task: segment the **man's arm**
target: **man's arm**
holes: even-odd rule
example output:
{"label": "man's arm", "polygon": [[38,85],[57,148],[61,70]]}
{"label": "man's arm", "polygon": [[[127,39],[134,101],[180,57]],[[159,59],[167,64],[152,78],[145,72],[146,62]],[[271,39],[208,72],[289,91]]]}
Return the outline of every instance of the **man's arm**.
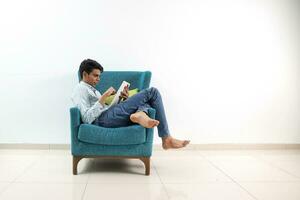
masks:
{"label": "man's arm", "polygon": [[99,102],[103,107],[105,104],[105,102],[107,98],[108,97],[116,93],[116,90],[112,87],[110,87],[107,91],[103,93],[101,97],[99,98]]}
{"label": "man's arm", "polygon": [[90,95],[87,89],[85,87],[84,89],[79,87],[78,87],[74,89],[74,90],[71,98],[74,106],[75,106],[80,110],[81,118],[82,116],[82,121],[85,123],[91,124],[101,113],[107,109],[107,108],[98,101],[97,101],[91,105],[90,99]]}

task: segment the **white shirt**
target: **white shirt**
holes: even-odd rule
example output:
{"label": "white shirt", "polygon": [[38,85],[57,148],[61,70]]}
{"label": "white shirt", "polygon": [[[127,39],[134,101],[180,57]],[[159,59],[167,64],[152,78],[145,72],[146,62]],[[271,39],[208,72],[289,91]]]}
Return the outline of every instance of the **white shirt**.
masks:
{"label": "white shirt", "polygon": [[97,118],[101,115],[101,113],[108,109],[108,105],[103,105],[98,101],[101,96],[100,92],[95,88],[87,83],[83,81],[79,81],[81,82],[74,88],[71,99],[73,103],[73,105],[77,107],[80,111],[82,119],[83,122],[86,123],[90,124]]}

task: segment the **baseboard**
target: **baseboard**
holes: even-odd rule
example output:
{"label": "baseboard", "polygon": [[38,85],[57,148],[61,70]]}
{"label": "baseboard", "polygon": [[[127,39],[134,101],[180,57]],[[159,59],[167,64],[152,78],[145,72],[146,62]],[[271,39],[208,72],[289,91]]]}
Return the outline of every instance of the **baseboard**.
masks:
{"label": "baseboard", "polygon": [[0,149],[38,149],[42,150],[59,149],[70,149],[70,144],[39,144],[21,143],[0,143]]}
{"label": "baseboard", "polygon": [[[275,143],[270,144],[264,143],[266,144],[238,144],[220,143],[218,144],[189,144],[186,148],[185,146],[184,150],[261,150],[282,149],[300,149],[300,144],[298,143],[280,144],[273,144]],[[70,149],[70,144],[37,144],[19,143],[21,144],[15,143],[0,143],[0,149],[32,149],[49,150]],[[153,150],[163,150],[161,146],[161,144],[154,144],[153,146]]]}
{"label": "baseboard", "polygon": [[[263,150],[288,149],[300,149],[300,144],[254,144],[233,144],[225,143],[227,144],[221,143],[219,144],[190,144],[186,147],[183,149],[190,150]],[[154,145],[153,149],[156,150],[162,150],[162,149],[161,145]]]}

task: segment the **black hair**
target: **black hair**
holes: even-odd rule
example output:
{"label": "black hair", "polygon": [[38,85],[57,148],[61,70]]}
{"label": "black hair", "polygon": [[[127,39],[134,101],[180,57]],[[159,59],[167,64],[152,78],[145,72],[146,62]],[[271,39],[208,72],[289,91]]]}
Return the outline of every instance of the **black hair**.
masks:
{"label": "black hair", "polygon": [[90,59],[86,59],[82,61],[79,68],[80,76],[82,80],[83,76],[83,73],[84,71],[89,74],[94,70],[92,69],[99,69],[101,73],[105,70],[103,68],[97,61]]}

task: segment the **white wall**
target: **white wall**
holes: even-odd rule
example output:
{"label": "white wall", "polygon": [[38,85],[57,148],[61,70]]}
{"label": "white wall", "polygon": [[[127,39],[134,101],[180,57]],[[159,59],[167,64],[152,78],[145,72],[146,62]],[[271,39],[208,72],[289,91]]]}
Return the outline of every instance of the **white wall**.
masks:
{"label": "white wall", "polygon": [[[42,1],[34,0],[0,1],[0,54],[1,80],[0,143],[70,143],[69,118],[70,94],[77,81],[76,72],[81,61],[86,58],[96,59],[108,70],[149,70],[153,72],[152,86],[159,88],[163,96],[171,133],[176,137],[192,139],[192,143],[300,143],[300,96],[299,91],[300,75],[299,71],[300,35],[300,3],[296,0],[155,0],[126,0],[65,1],[51,0]],[[161,142],[156,134],[155,143]]]}

